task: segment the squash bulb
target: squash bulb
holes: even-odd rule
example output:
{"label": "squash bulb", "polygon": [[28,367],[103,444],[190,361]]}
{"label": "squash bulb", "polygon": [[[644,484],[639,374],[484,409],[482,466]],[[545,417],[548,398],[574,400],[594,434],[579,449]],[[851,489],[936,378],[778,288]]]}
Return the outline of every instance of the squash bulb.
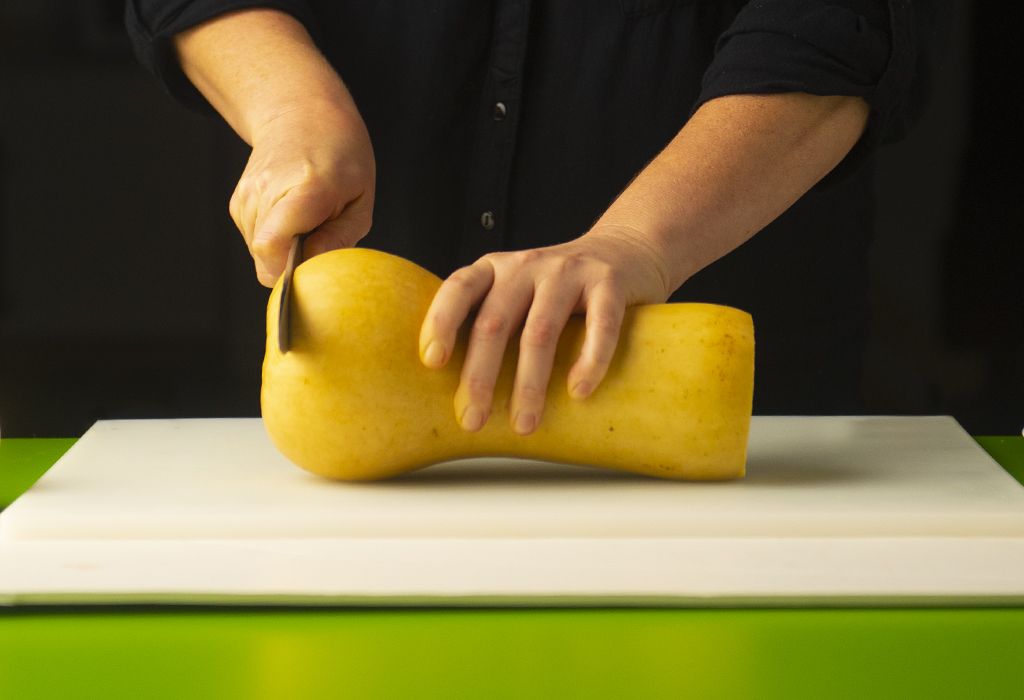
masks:
{"label": "squash bulb", "polygon": [[521,437],[510,428],[508,409],[520,338],[511,337],[495,390],[491,414],[485,426],[476,433],[463,432],[454,415],[454,400],[466,347],[465,327],[446,367],[433,370],[422,365],[418,352],[419,329],[441,279],[408,260],[368,248],[349,248],[320,255],[299,265],[293,278],[291,351],[282,355],[277,348],[276,323],[280,281],[269,298],[261,399],[263,420],[272,442],[296,465],[329,479],[379,480],[447,460],[481,456],[509,456],[604,467],[672,479],[730,479],[743,476],[752,404],[754,341],[750,314],[730,307],[692,303],[643,305],[627,308],[616,353],[602,383],[584,400],[571,399],[566,388],[567,374],[582,346],[585,319],[574,315],[560,337],[542,419],[535,433]]}

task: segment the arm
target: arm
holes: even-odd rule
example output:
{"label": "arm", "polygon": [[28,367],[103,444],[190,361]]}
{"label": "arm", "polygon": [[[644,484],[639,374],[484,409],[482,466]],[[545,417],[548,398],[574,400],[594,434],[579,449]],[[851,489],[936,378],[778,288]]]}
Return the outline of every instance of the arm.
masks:
{"label": "arm", "polygon": [[666,297],[681,286],[689,277],[743,243],[777,217],[834,168],[858,141],[868,121],[868,105],[862,98],[839,96],[822,97],[801,93],[771,95],[733,95],[706,102],[661,153],[634,180],[594,225],[592,235],[607,228],[620,230],[648,243],[665,263]]}
{"label": "arm", "polygon": [[252,254],[260,281],[270,287],[282,272],[292,236],[317,229],[305,245],[309,255],[354,244],[369,231],[373,206],[375,165],[367,131],[349,93],[335,71],[318,50],[303,26],[289,15],[271,10],[247,10],[220,16],[177,35],[174,42],[183,71],[241,138],[252,146],[252,153],[228,207]]}
{"label": "arm", "polygon": [[478,302],[480,307],[473,325],[455,400],[455,413],[465,430],[478,430],[487,420],[504,349],[514,328],[523,324],[510,416],[514,430],[525,435],[539,424],[559,333],[572,312],[586,311],[586,334],[580,356],[568,374],[568,390],[574,398],[586,398],[602,380],[613,356],[625,307],[635,304],[664,302],[688,277],[744,242],[786,209],[841,161],[863,132],[869,111],[866,102],[859,97],[822,97],[799,93],[768,95],[734,95],[711,100],[700,108],[667,147],[641,172],[585,235],[567,243],[540,249],[488,255],[453,274],[440,288],[425,318],[420,337],[421,356],[428,367],[442,366],[450,356],[458,328]]}

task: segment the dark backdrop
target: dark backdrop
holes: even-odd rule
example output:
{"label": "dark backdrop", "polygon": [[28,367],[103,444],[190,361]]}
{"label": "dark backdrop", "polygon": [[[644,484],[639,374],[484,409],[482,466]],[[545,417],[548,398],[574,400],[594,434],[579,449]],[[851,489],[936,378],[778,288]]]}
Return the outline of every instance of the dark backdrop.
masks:
{"label": "dark backdrop", "polygon": [[[134,63],[122,29],[120,0],[5,0],[0,6],[0,430],[5,436],[79,435],[94,421],[102,418],[257,415],[266,291],[256,283],[245,247],[227,215],[227,201],[246,158],[245,146],[223,125],[177,107]],[[999,48],[1016,45],[1015,24],[958,1],[928,110],[910,138],[878,153],[878,234],[872,257],[872,322],[864,390],[872,413],[953,413],[971,432],[1008,434],[1024,425],[1024,195],[1021,173],[1020,117],[1006,95],[1018,83]]]}

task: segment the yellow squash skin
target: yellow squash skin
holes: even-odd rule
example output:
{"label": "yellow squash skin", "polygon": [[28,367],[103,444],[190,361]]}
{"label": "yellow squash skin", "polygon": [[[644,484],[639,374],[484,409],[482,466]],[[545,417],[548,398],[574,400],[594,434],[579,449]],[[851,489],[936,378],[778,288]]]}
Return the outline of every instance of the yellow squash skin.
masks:
{"label": "yellow squash skin", "polygon": [[559,342],[542,421],[533,435],[519,436],[509,426],[508,404],[518,353],[518,335],[510,340],[487,424],[477,433],[464,432],[456,421],[453,402],[466,347],[465,329],[449,362],[441,370],[422,366],[418,352],[419,329],[441,279],[408,260],[372,249],[352,248],[322,254],[299,265],[293,279],[292,350],[282,355],[277,349],[276,320],[280,282],[270,294],[261,402],[265,427],[278,449],[298,466],[326,478],[346,480],[379,480],[450,459],[477,456],[512,456],[605,467],[672,479],[722,480],[743,477],[752,404],[754,343],[751,316],[734,308],[705,304],[654,304],[627,309],[614,359],[603,382],[587,399],[573,400],[566,391],[567,374],[583,343],[584,318],[573,316]]}

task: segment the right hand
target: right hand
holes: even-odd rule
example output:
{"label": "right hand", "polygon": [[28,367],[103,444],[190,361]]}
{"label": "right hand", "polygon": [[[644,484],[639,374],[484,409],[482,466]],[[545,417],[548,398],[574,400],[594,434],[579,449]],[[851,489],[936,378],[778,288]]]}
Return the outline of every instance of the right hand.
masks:
{"label": "right hand", "polygon": [[375,190],[375,159],[367,130],[355,107],[310,103],[283,110],[253,130],[251,155],[230,201],[229,208],[232,219],[242,234],[253,258],[258,279],[265,286],[272,287],[284,269],[293,236],[315,230],[302,246],[306,257],[356,244],[370,230]]}

